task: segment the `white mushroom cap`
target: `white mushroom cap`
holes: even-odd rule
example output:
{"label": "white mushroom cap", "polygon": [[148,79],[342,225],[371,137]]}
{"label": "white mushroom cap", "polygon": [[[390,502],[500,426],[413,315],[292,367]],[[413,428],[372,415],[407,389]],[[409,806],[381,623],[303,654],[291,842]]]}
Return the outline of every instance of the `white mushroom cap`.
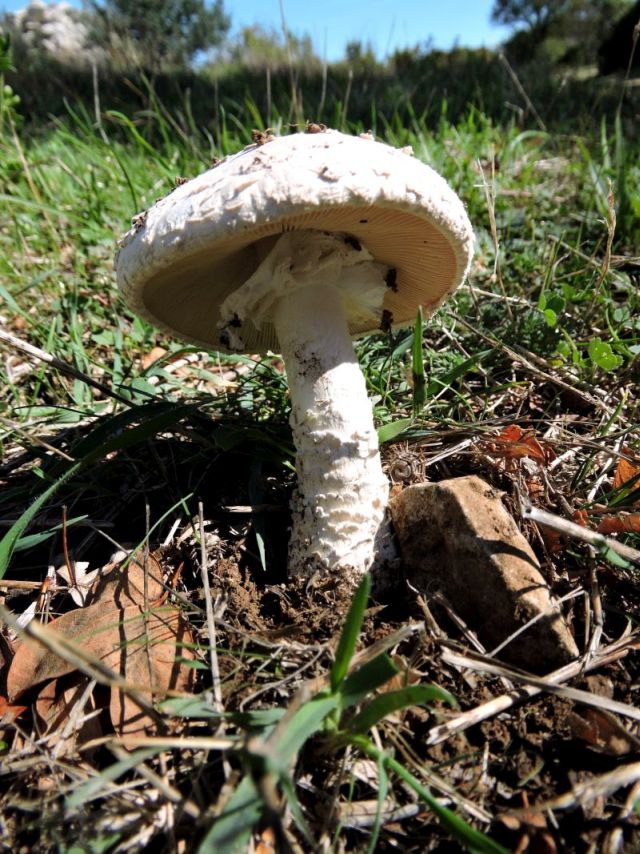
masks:
{"label": "white mushroom cap", "polygon": [[[250,146],[180,186],[138,218],[122,242],[117,261],[118,281],[129,307],[164,330],[194,344],[220,350],[227,349],[219,337],[220,303],[252,275],[281,232],[300,229],[345,233],[364,245],[376,261],[393,270],[382,308],[391,313],[394,327],[412,323],[419,304],[430,314],[466,278],[473,250],[473,230],[461,201],[442,177],[407,153],[376,141],[329,130],[319,133],[300,133],[273,139],[261,145]],[[248,320],[243,327],[243,339],[249,352],[279,349],[273,326],[267,322],[257,330]],[[360,317],[347,319],[351,335],[364,334],[378,328]]]}

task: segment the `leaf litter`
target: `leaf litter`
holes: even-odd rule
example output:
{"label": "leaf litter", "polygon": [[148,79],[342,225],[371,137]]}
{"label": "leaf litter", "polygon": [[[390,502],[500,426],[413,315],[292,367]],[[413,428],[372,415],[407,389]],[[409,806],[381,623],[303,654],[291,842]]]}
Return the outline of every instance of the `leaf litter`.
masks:
{"label": "leaf litter", "polygon": [[[190,665],[195,659],[192,634],[181,611],[173,605],[162,604],[165,597],[161,563],[152,555],[128,560],[115,566],[99,580],[91,592],[91,604],[72,610],[48,623],[47,634],[60,635],[109,668],[135,690],[151,700],[165,697],[170,693],[192,691],[194,670]],[[7,676],[7,693],[12,702],[34,687],[47,683],[38,695],[35,708],[49,730],[70,708],[80,681],[62,683],[63,678],[76,673],[76,665],[45,644],[26,638],[18,643]],[[123,687],[112,685],[109,709],[110,719],[116,733],[123,735],[153,733],[157,728],[157,722],[146,714]]]}
{"label": "leaf litter", "polygon": [[[217,636],[217,659],[225,724],[210,696],[210,686],[191,649],[206,645],[207,627],[198,613],[202,550],[191,532],[198,527],[190,520],[175,532],[172,547],[148,556],[145,598],[145,561],[141,556],[98,573],[86,597],[86,604],[51,620],[48,626],[106,665],[125,685],[97,682],[55,652],[29,642],[18,646],[8,674],[8,698],[32,704],[36,736],[24,735],[24,710],[17,718],[12,753],[37,764],[30,738],[44,738],[52,755],[94,763],[101,774],[123,762],[114,742],[115,766],[98,753],[111,732],[135,755],[136,746],[152,751],[155,737],[160,758],[126,764],[123,788],[97,789],[107,810],[91,813],[76,805],[69,815],[67,833],[81,838],[85,827],[104,834],[109,810],[130,810],[126,782],[168,768],[173,801],[145,777],[153,803],[175,803],[176,785],[203,811],[217,798],[220,811],[237,786],[237,766],[204,759],[208,737],[212,756],[246,732],[262,732],[262,717],[320,689],[350,603],[350,595],[331,577],[313,585],[277,582],[276,543],[287,544],[282,527],[266,539],[271,577],[261,577],[252,539],[251,516],[232,513],[227,521],[206,519],[205,550]],[[398,675],[379,691],[423,681],[435,683],[464,702],[463,711],[418,707],[392,712],[377,725],[380,734],[439,797],[485,829],[494,816],[490,833],[509,846],[562,844],[568,838],[598,839],[598,821],[586,801],[581,830],[570,830],[573,813],[565,808],[559,826],[537,818],[537,804],[559,799],[564,809],[570,791],[609,790],[617,778],[602,762],[621,762],[636,752],[635,727],[592,716],[600,711],[529,686],[512,688],[509,703],[495,706],[489,716],[472,721],[473,709],[500,697],[500,680],[456,662],[443,643],[452,636],[467,641],[465,626],[454,627],[449,614],[430,598],[426,613],[411,588],[400,588],[392,599],[367,610],[361,642],[367,650],[385,649],[388,637]],[[393,447],[385,451],[387,465],[410,464],[412,474],[397,485],[467,473],[471,465],[509,496],[515,484],[542,504],[549,501],[549,453],[535,433],[499,430],[497,444],[488,436],[470,452],[455,436],[450,440],[462,450],[449,456],[416,442],[392,463]],[[381,782],[374,762],[369,777],[361,775],[362,758],[341,770],[321,739],[301,752],[298,791],[306,814],[322,824],[346,817],[347,834],[355,848],[377,820],[372,804]],[[421,851],[425,839],[441,839],[441,832],[424,806],[395,791],[382,810],[385,839]],[[155,701],[175,692],[193,695],[201,710],[175,724],[169,699],[160,718],[140,709],[125,688],[127,683]],[[149,801],[140,801],[138,821],[122,832],[130,843],[165,831],[167,818],[154,807],[148,819]],[[556,594],[567,590],[572,563],[565,541],[554,555]],[[598,669],[610,675],[615,697],[627,696],[616,663],[628,654],[618,645],[618,658],[594,659]],[[182,564],[179,602],[191,604],[189,620],[168,598],[163,576],[176,577]],[[634,813],[624,812],[624,800],[615,800],[606,812],[632,835]],[[217,497],[215,506],[248,508],[248,498],[240,488]],[[174,765],[165,736],[179,726],[180,761]],[[579,611],[569,603],[567,612],[581,646],[585,643]],[[192,844],[198,828],[181,820],[179,833]],[[420,631],[397,633],[397,626],[424,618]],[[267,821],[258,831],[257,845],[278,829]],[[204,798],[190,781],[202,774],[209,794]],[[246,479],[239,457],[234,472],[238,485]],[[279,491],[269,499],[279,506],[287,504]],[[580,681],[580,666],[562,679]],[[610,632],[623,629],[624,620],[610,621]],[[455,720],[469,714],[464,730],[456,729]],[[229,477],[221,474],[218,482],[229,485]],[[573,809],[583,810],[576,796]]]}

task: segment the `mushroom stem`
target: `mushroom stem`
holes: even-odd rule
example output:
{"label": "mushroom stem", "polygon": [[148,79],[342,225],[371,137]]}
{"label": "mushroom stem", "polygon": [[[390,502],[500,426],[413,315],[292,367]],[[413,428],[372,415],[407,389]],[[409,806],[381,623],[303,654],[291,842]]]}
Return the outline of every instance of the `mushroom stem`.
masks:
{"label": "mushroom stem", "polygon": [[310,230],[283,233],[271,247],[254,273],[226,299],[221,308],[221,333],[230,347],[243,349],[245,334],[267,322],[273,325],[288,374],[291,403],[291,423],[296,451],[297,488],[292,503],[293,524],[289,550],[289,574],[305,576],[340,569],[344,577],[355,581],[373,565],[379,553],[382,561],[389,561],[391,540],[385,519],[389,484],[382,470],[372,409],[351,340],[350,322],[364,322],[369,329],[381,317],[387,267],[374,261],[366,247],[345,235]]}
{"label": "mushroom stem", "polygon": [[293,525],[289,548],[289,572],[293,575],[309,575],[316,571],[340,569],[356,578],[371,568],[376,550],[375,542],[384,523],[388,497],[388,482],[382,470],[371,406],[364,379],[356,358],[338,290],[330,286],[313,284],[278,299],[272,315],[286,367],[291,399],[291,423],[296,450],[297,488],[292,501]]}

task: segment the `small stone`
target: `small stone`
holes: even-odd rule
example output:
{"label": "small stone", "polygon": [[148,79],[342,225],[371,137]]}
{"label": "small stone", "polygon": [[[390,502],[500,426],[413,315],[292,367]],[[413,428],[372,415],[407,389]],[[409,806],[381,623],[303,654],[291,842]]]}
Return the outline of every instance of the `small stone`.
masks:
{"label": "small stone", "polygon": [[[503,505],[498,492],[476,475],[443,481],[409,486],[391,500],[390,509],[402,556],[405,572],[413,585],[426,592],[440,590],[489,651],[497,646],[526,623],[551,607],[551,594],[532,549]],[[499,652],[497,657],[533,672],[548,672],[577,657],[578,649],[559,609],[555,607]]]}

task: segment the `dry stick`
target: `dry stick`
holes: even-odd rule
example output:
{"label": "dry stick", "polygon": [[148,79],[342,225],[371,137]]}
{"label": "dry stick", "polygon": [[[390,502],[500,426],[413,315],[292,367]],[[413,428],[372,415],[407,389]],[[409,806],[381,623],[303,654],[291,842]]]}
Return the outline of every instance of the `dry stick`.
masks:
{"label": "dry stick", "polygon": [[[133,770],[145,779],[160,792],[161,792],[170,804],[178,804],[190,818],[198,819],[201,814],[201,810],[192,800],[185,798],[183,794],[146,765],[143,760],[135,765]],[[117,759],[121,760],[130,758],[129,752],[123,749],[113,742],[108,746]]]}
{"label": "dry stick", "polygon": [[[340,822],[344,827],[360,829],[372,827],[378,819],[379,802],[375,800],[369,801],[352,801],[345,809],[341,809],[339,813]],[[384,802],[379,819],[381,824],[395,823],[407,819],[412,818],[423,812],[427,812],[428,808],[422,804],[411,804],[398,808],[390,798]]]}
{"label": "dry stick", "polygon": [[84,709],[96,686],[96,681],[91,678],[87,683],[81,695],[74,704],[72,709],[65,724],[54,743],[51,749],[51,754],[53,759],[58,759],[65,742],[70,736],[74,729],[80,729],[81,725],[86,721],[87,716],[83,715],[82,722],[79,721],[80,715],[84,713]]}
{"label": "dry stick", "polygon": [[614,552],[625,560],[640,566],[640,551],[634,549],[613,539],[546,511],[523,503],[521,509],[522,517],[552,529],[565,536],[579,539],[593,546],[600,551],[609,550]]}
{"label": "dry stick", "polygon": [[[426,745],[434,745],[446,740],[454,733],[461,732],[481,722],[504,712],[518,703],[537,695],[544,689],[531,686],[523,686],[466,711],[444,723],[431,728],[427,734]],[[625,656],[634,640],[626,637],[602,648],[586,665],[579,659],[547,675],[546,679],[547,683],[559,683],[592,670]]]}
{"label": "dry stick", "polygon": [[11,580],[2,579],[0,582],[0,589],[5,590],[31,590],[40,589],[42,585],[42,582],[34,582]]}
{"label": "dry stick", "polygon": [[221,688],[221,680],[217,652],[217,638],[208,573],[208,560],[206,551],[205,528],[202,501],[198,505],[201,557],[201,574],[203,585],[206,613],[207,628],[209,636],[210,654],[210,664],[215,710],[218,714],[222,715],[224,711]]}
{"label": "dry stick", "polygon": [[20,351],[34,358],[49,364],[60,372],[82,381],[88,385],[108,396],[131,407],[131,401],[111,389],[107,386],[93,379],[69,363],[63,361],[41,349],[12,335],[0,328],[0,342]]}
{"label": "dry stick", "polygon": [[[586,502],[588,504],[593,502],[614,463],[615,457],[619,458],[623,455],[621,453],[624,442],[624,437],[619,437],[614,443],[612,451],[605,462],[595,482],[590,489],[587,495]],[[625,406],[627,395],[625,389],[622,393],[622,405]],[[622,406],[620,411],[622,412]]]}
{"label": "dry stick", "polygon": [[[74,458],[43,440],[25,430],[21,427],[5,418],[0,417],[0,423],[12,431],[25,438],[30,442],[37,445],[69,462],[75,462]],[[3,334],[0,330],[0,336]]]}
{"label": "dry stick", "polygon": [[518,91],[523,98],[527,106],[531,111],[542,130],[546,132],[547,130],[546,126],[529,97],[527,93],[504,53],[499,52],[498,56],[500,60],[505,67],[515,86]]}
{"label": "dry stick", "polygon": [[[496,197],[495,188],[495,157],[492,156],[491,163],[491,186],[487,181],[481,162],[478,159],[477,164],[482,180],[482,184],[486,200],[489,219],[491,236],[494,248],[494,261],[493,278],[497,281],[504,300],[508,316],[512,324],[514,323],[514,315],[510,303],[507,299],[506,291],[503,280],[500,259],[500,248],[497,225],[495,214],[495,201]],[[471,288],[472,297],[473,297],[476,309],[478,308],[476,296]]]}
{"label": "dry stick", "polygon": [[[215,711],[220,715],[220,719],[215,729],[215,735],[225,733],[224,709],[221,686],[221,679],[217,651],[217,637],[208,572],[208,559],[206,549],[205,526],[204,520],[203,503],[199,502],[198,506],[201,553],[201,572],[205,601],[207,627],[209,636],[210,658],[210,665]],[[232,771],[227,759],[223,757],[222,766],[225,779],[229,781]]]}
{"label": "dry stick", "polygon": [[66,567],[69,574],[70,584],[72,588],[78,589],[75,567],[69,556],[67,534],[67,510],[66,505],[63,505],[62,510],[62,542],[63,556]]}
{"label": "dry stick", "polygon": [[493,658],[519,636],[540,620],[552,614],[557,613],[560,605],[569,600],[577,597],[583,594],[582,587],[569,592],[559,599],[553,602],[544,609],[529,620],[501,642],[487,654],[487,658]]}
{"label": "dry stick", "polygon": [[430,788],[436,789],[441,795],[447,798],[459,808],[463,810],[477,820],[486,823],[490,823],[493,817],[486,809],[468,798],[459,791],[455,785],[434,771],[433,767],[425,767],[423,756],[410,746],[403,736],[401,731],[394,729],[388,730],[387,735],[391,743],[395,747],[394,755],[402,755],[403,763],[408,770],[412,770],[414,775],[422,780]]}
{"label": "dry stick", "polygon": [[508,346],[494,336],[481,333],[478,329],[458,315],[448,311],[450,317],[483,340],[490,344],[492,348],[500,349],[512,359],[520,364],[533,374],[581,398],[591,405],[603,410],[608,414],[611,414],[611,410],[605,403],[581,388],[577,385],[572,385],[564,380],[535,366],[533,360],[539,361],[534,355],[516,346]]}
{"label": "dry stick", "polygon": [[136,736],[121,736],[95,739],[81,746],[83,751],[102,744],[118,744],[131,749],[142,747],[157,747],[161,749],[167,749],[183,751],[188,750],[211,750],[226,751],[238,746],[239,741],[237,739],[201,736],[187,737]]}
{"label": "dry stick", "polygon": [[514,810],[508,814],[516,816],[525,812],[573,808],[578,804],[584,807],[598,799],[605,799],[618,790],[637,783],[640,779],[640,762],[636,762],[625,765],[605,774],[575,785],[570,791],[560,796],[538,804],[530,805],[524,810]]}
{"label": "dry stick", "polygon": [[590,598],[593,615],[593,629],[586,652],[586,661],[591,660],[599,648],[603,632],[603,627],[604,623],[603,616],[602,604],[595,562],[592,562],[590,566],[590,582],[591,594]]}
{"label": "dry stick", "polygon": [[[443,652],[443,660],[460,668],[465,668],[498,676],[504,676],[530,685],[543,691],[589,706],[628,717],[634,720],[640,721],[640,709],[584,690],[567,687],[551,681],[547,678],[538,677],[523,671],[519,671],[501,664],[496,664],[483,657],[477,655],[459,653],[445,648]],[[582,666],[580,670],[584,670],[584,660],[579,660]]]}
{"label": "dry stick", "polygon": [[632,38],[632,48],[630,53],[627,67],[622,89],[616,112],[619,117],[621,113],[623,100],[629,87],[629,81],[638,42],[640,35],[640,21],[634,26]]}

